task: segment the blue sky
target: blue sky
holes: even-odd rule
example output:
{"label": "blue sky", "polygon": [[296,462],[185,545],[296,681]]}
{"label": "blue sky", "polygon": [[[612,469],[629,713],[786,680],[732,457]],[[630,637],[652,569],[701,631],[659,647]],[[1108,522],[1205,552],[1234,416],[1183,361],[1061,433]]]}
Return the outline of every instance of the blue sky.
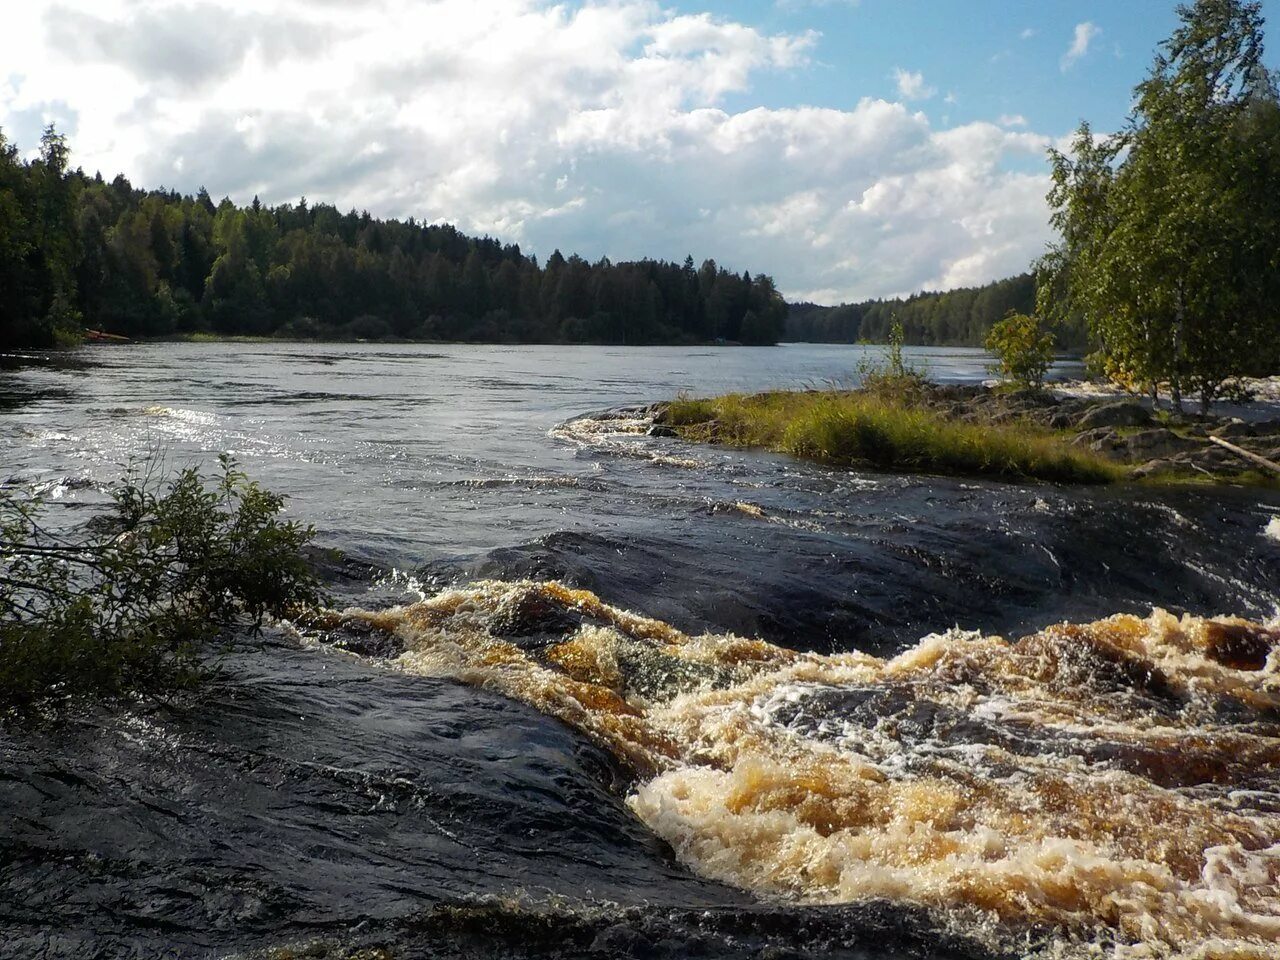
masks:
{"label": "blue sky", "polygon": [[[957,124],[999,115],[1022,115],[1034,129],[1066,130],[1086,117],[1100,129],[1114,128],[1126,118],[1131,90],[1146,74],[1157,44],[1175,30],[1177,19],[1173,0],[820,0],[712,0],[675,5],[685,11],[708,10],[777,32],[820,31],[810,67],[765,81],[733,99],[734,107],[753,105],[782,106],[802,102],[838,108],[847,108],[864,96],[894,96],[896,89],[892,74],[896,68],[922,72],[941,97],[953,92],[957,101],[938,114]],[[1085,55],[1063,69],[1062,58],[1073,42],[1075,27],[1088,22],[1100,29]],[[1272,27],[1268,63],[1274,70],[1280,63],[1280,2],[1264,0],[1263,11]]]}
{"label": "blue sky", "polygon": [[[1175,27],[1174,0],[478,0],[31,0],[9,6],[0,40],[0,129],[30,151],[43,124],[55,120],[70,139],[74,163],[137,183],[277,203],[306,197],[380,215],[453,222],[468,232],[496,236],[544,257],[557,248],[593,259],[710,257],[733,269],[770,273],[790,298],[837,302],[982,283],[1023,271],[1048,243],[1045,151],[1087,117],[1099,132],[1118,129],[1157,44]],[[1265,0],[1264,11],[1280,25],[1280,0]],[[1278,36],[1267,63],[1277,67]]]}

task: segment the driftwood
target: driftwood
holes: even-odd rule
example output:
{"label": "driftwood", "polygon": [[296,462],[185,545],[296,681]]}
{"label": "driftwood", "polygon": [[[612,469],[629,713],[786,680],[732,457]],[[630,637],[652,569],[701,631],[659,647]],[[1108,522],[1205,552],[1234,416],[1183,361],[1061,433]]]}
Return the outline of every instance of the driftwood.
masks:
{"label": "driftwood", "polygon": [[1233,444],[1216,436],[1211,435],[1208,440],[1255,464],[1280,474],[1280,464]]}

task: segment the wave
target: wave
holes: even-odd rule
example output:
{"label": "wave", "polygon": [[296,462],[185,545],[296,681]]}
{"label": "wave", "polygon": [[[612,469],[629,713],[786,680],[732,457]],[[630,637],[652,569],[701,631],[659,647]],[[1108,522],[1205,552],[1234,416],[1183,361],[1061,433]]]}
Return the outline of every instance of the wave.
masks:
{"label": "wave", "polygon": [[1045,950],[1125,956],[1262,958],[1274,955],[1280,920],[1280,628],[1231,617],[1115,616],[1094,623],[1057,625],[1014,641],[957,630],[930,636],[896,657],[812,654],[728,634],[692,636],[558,583],[485,581],[402,607],[311,615],[299,627],[320,643],[376,632],[385,663],[412,674],[449,677],[523,701],[569,724],[609,750],[634,773],[627,804],[697,872],[772,899],[814,906],[885,898],[929,908],[950,926],[1004,949],[1040,935]]}
{"label": "wave", "polygon": [[549,430],[549,436],[595,454],[645,460],[658,465],[694,469],[706,466],[703,461],[669,452],[662,443],[646,435],[653,423],[650,417],[625,414],[603,414],[570,420]]}

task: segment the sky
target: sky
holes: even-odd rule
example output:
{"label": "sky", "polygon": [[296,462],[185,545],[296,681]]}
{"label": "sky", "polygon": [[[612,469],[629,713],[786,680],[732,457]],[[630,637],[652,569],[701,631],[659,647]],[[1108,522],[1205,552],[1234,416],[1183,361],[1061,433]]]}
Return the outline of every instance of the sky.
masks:
{"label": "sky", "polygon": [[[729,269],[769,273],[789,299],[833,303],[978,284],[1022,272],[1048,242],[1045,151],[1087,118],[1100,132],[1119,129],[1156,46],[1176,25],[1173,0],[581,0],[22,0],[11,0],[0,37],[0,130],[28,154],[50,120],[69,137],[73,164],[109,177],[122,172],[136,184],[275,204],[305,197],[386,217],[414,217],[513,242],[544,259],[555,249],[596,260],[712,258]],[[1280,0],[1264,0],[1263,12],[1280,25]]]}

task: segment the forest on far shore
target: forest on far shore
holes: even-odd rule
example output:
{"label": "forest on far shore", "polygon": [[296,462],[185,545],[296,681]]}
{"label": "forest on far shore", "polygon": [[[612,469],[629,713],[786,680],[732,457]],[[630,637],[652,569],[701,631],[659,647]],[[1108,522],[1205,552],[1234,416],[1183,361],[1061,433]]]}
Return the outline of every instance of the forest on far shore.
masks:
{"label": "forest on far shore", "polygon": [[452,226],[382,219],[324,204],[238,205],[225,198],[216,204],[202,188],[195,196],[135,187],[121,175],[110,181],[68,168],[69,151],[63,136],[50,126],[43,136],[39,156],[26,162],[0,132],[0,346],[49,347],[77,342],[85,328],[137,339],[201,333],[295,338],[637,344],[718,341],[772,345],[782,336],[786,305],[769,275],[730,272],[710,260],[611,262],[552,253],[543,265],[514,245],[465,235]]}
{"label": "forest on far shore", "polygon": [[[790,304],[783,338],[789,341],[821,343],[887,342],[894,319],[901,323],[905,343],[919,345],[982,346],[992,326],[1011,312],[1028,315],[1036,310],[1036,277],[1030,272],[977,287],[960,288],[944,292],[922,292],[903,298],[878,299],[835,306],[823,306],[806,302]],[[1052,330],[1058,347],[1065,349],[1085,349],[1090,335],[1084,322],[1079,316],[1066,318]]]}

